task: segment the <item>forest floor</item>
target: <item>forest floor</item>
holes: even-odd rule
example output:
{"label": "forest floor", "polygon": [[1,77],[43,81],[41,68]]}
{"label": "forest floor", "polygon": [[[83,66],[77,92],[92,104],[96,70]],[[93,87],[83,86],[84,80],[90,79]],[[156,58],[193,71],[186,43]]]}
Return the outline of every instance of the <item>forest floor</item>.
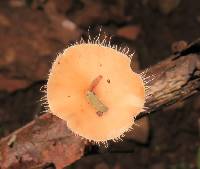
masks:
{"label": "forest floor", "polygon": [[[130,0],[126,1],[120,0],[98,0],[96,1],[90,0],[2,0],[0,2],[0,137],[5,136],[16,129],[26,124],[40,114],[43,110],[39,101],[42,95],[40,89],[47,78],[49,69],[57,54],[63,50],[66,46],[75,41],[79,41],[81,37],[88,38],[88,27],[91,37],[99,35],[99,31],[102,27],[102,37],[105,34],[112,37],[111,43],[129,47],[132,52],[136,52],[132,63],[134,68],[138,71],[157,63],[170,55],[174,52],[173,44],[177,41],[183,40],[188,43],[200,37],[200,1],[194,0],[192,2],[185,0],[165,0],[161,1],[157,0]],[[70,166],[66,167],[68,169],[177,169],[197,169],[198,150],[200,154],[200,94],[181,103],[176,104],[158,112],[149,115],[150,123],[150,133],[148,139],[143,143],[137,142],[133,140],[128,140],[118,143],[110,143],[109,147],[100,154],[89,155],[84,157]],[[125,152],[118,152],[122,146]]]}

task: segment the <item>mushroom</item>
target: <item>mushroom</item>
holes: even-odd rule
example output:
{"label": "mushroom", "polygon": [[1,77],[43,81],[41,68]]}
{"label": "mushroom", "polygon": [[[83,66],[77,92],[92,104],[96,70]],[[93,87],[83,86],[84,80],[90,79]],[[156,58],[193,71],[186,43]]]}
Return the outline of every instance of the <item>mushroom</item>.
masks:
{"label": "mushroom", "polygon": [[84,138],[98,143],[101,142],[106,142],[109,140],[118,140],[125,132],[130,130],[134,123],[134,117],[143,110],[145,101],[145,87],[141,75],[133,72],[130,66],[130,59],[126,54],[115,49],[101,44],[84,43],[74,45],[65,49],[63,53],[59,54],[54,62],[48,78],[47,87],[47,100],[50,111],[58,117],[66,121],[68,128],[76,134]]}

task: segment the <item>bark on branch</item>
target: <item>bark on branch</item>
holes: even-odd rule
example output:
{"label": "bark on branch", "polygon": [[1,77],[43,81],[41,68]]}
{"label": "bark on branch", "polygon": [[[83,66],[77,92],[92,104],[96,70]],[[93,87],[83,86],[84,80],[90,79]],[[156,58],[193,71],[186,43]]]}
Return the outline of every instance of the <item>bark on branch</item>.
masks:
{"label": "bark on branch", "polygon": [[[84,155],[84,151],[88,143],[71,133],[64,122],[58,118],[50,114],[45,114],[27,125],[4,138],[0,142],[0,168],[3,169],[13,168],[17,169],[30,168],[41,168],[48,164],[52,163],[59,169],[63,168],[65,166],[69,165],[79,159]],[[152,112],[185,99],[200,91],[200,53],[199,55],[200,48],[200,42],[196,41],[185,49],[177,54],[172,56],[149,69],[148,74],[156,74],[156,79],[149,85],[151,86],[148,92],[149,96],[146,105],[149,108],[147,112]]]}

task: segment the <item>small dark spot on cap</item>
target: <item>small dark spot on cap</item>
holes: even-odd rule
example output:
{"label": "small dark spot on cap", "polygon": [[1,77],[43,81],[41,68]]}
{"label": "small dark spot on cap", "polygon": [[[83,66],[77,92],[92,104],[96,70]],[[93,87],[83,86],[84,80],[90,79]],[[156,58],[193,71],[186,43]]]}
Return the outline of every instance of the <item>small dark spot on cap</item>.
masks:
{"label": "small dark spot on cap", "polygon": [[98,65],[101,67],[102,67],[102,64]]}
{"label": "small dark spot on cap", "polygon": [[70,98],[68,97],[72,97],[68,95],[67,97]]}
{"label": "small dark spot on cap", "polygon": [[57,63],[60,64],[60,62]]}
{"label": "small dark spot on cap", "polygon": [[96,112],[96,113],[99,117],[103,116],[103,112],[99,111]]}
{"label": "small dark spot on cap", "polygon": [[107,79],[107,83],[110,83],[110,79]]}

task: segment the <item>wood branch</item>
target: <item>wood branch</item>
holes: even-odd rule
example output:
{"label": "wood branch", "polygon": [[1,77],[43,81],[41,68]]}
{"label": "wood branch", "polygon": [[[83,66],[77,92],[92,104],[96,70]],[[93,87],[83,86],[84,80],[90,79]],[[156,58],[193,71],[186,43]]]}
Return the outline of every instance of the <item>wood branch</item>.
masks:
{"label": "wood branch", "polygon": [[84,149],[87,143],[83,140],[76,136],[68,130],[64,121],[50,114],[46,114],[31,122],[27,125],[13,133],[4,139],[1,140],[0,145],[0,166],[2,169],[13,168],[25,169],[30,167],[34,168],[45,165],[48,163],[54,163],[57,168],[62,168],[68,164],[70,164],[76,160],[80,159],[84,153]]}
{"label": "wood branch", "polygon": [[[41,168],[48,164],[54,164],[57,169],[60,169],[74,162],[84,156],[84,151],[88,144],[88,142],[83,140],[77,136],[76,136],[70,131],[62,120],[48,113],[47,113],[6,137],[0,141],[0,168],[3,169],[13,168],[17,169],[30,168]],[[200,56],[198,53],[200,49],[199,42],[198,41],[188,46],[188,48],[150,68],[147,72],[148,75],[155,74],[157,78],[149,84],[150,88],[148,92],[150,95],[147,100],[146,105],[149,109],[143,113],[153,112],[192,96],[200,90]]]}

